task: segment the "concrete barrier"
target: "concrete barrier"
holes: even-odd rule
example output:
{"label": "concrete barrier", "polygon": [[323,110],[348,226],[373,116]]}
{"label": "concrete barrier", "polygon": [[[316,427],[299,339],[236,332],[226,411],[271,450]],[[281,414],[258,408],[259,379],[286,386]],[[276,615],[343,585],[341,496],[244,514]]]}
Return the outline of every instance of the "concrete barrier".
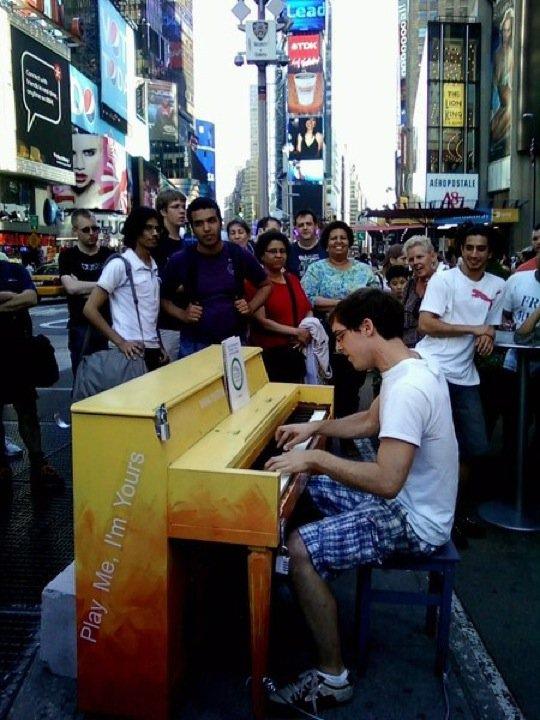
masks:
{"label": "concrete barrier", "polygon": [[58,675],[73,678],[77,675],[76,633],[76,609],[74,563],[71,563],[46,586],[42,594],[40,658],[48,665],[51,672]]}

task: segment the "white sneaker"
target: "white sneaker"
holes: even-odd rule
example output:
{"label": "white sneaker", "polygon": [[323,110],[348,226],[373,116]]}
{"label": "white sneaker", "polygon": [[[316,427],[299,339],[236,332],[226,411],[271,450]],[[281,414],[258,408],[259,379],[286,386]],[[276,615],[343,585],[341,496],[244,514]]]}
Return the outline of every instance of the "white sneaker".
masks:
{"label": "white sneaker", "polygon": [[316,669],[311,669],[300,674],[297,680],[278,689],[272,690],[268,695],[270,702],[282,705],[292,705],[316,714],[322,709],[351,701],[353,694],[353,688],[348,674],[345,684],[334,685]]}
{"label": "white sneaker", "polygon": [[22,456],[23,452],[22,448],[21,448],[16,444],[7,438],[5,440],[5,453],[7,457],[13,458]]}

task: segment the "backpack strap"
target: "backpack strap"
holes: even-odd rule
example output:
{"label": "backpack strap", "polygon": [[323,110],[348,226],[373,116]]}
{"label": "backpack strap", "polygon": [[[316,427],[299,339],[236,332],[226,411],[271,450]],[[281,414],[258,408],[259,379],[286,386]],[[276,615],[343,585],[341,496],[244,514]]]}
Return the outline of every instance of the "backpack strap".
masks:
{"label": "backpack strap", "polygon": [[235,299],[239,299],[243,298],[245,294],[244,285],[243,261],[241,248],[231,242],[227,242],[223,244],[227,249],[231,260],[233,264],[234,279],[235,287]]}
{"label": "backpack strap", "polygon": [[[124,265],[127,278],[129,282],[137,316],[141,336],[141,340],[144,346],[144,335],[138,307],[138,298],[136,293],[131,265],[121,253],[113,253],[108,257],[103,266],[103,268],[115,259],[120,259]],[[81,356],[84,356],[89,343],[92,330],[92,326],[88,325],[82,347],[81,352]]]}

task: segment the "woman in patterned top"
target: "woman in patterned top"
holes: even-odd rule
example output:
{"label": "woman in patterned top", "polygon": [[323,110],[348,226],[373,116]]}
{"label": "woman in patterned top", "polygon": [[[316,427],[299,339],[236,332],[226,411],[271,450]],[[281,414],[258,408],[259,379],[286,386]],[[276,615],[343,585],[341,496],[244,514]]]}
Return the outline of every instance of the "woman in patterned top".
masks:
{"label": "woman in patterned top", "polygon": [[[315,312],[324,322],[340,300],[346,297],[352,292],[363,287],[379,287],[379,282],[370,266],[349,258],[349,250],[354,240],[353,232],[349,225],[341,221],[335,221],[328,224],[323,231],[320,240],[321,245],[328,253],[328,258],[312,263],[308,268],[302,280],[302,284]],[[333,383],[335,387],[335,416],[339,418],[357,412],[359,391],[365,380],[365,373],[357,373],[345,357],[335,352],[335,340],[332,333],[327,329],[330,340],[331,362],[333,373]],[[353,458],[358,454],[353,441],[342,441],[342,451]]]}
{"label": "woman in patterned top", "polygon": [[426,236],[414,235],[405,242],[404,247],[408,263],[412,271],[412,275],[406,286],[403,300],[405,316],[403,341],[407,347],[412,348],[423,337],[418,330],[419,310],[430,278],[435,272],[438,264],[437,257],[432,244]]}

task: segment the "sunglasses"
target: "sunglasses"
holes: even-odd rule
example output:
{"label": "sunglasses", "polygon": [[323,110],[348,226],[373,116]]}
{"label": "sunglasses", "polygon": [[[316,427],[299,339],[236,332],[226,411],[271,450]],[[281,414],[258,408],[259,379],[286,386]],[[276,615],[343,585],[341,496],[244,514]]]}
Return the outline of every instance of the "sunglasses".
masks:
{"label": "sunglasses", "polygon": [[88,226],[83,228],[79,228],[79,231],[85,234],[87,234],[92,233],[90,232],[96,233],[100,231],[100,227],[96,225],[91,225],[93,226]]}

